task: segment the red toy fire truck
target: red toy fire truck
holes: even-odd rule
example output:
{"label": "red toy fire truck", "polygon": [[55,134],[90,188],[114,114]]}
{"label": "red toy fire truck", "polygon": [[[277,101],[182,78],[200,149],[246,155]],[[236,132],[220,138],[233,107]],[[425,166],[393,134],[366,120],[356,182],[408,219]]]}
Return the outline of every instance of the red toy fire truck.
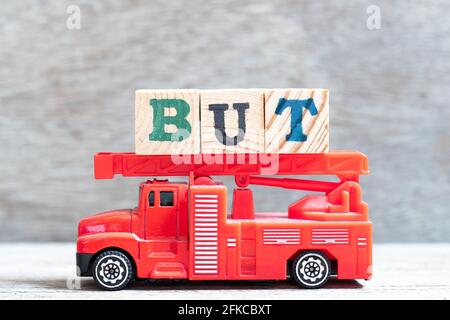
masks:
{"label": "red toy fire truck", "polygon": [[[107,290],[120,290],[137,278],[207,280],[280,280],[291,277],[303,288],[319,288],[332,276],[342,279],[370,279],[372,274],[372,234],[371,223],[368,219],[368,206],[361,198],[360,175],[368,173],[367,156],[357,152],[331,152],[320,154],[279,154],[277,175],[331,175],[339,178],[335,182],[261,176],[265,164],[246,153],[239,162],[228,155],[219,155],[221,161],[211,164],[200,155],[189,155],[190,161],[175,164],[170,155],[137,155],[133,153],[99,153],[94,156],[95,178],[100,179],[112,179],[117,173],[126,176],[187,176],[189,181],[179,183],[155,179],[140,183],[139,202],[135,209],[109,211],[82,219],[79,224],[77,247],[77,265],[80,276],[92,276],[100,287]],[[252,193],[248,185],[258,185],[319,192],[305,197],[289,205],[286,213],[255,213]],[[211,176],[235,176],[236,185],[231,212],[227,212],[227,188]]]}

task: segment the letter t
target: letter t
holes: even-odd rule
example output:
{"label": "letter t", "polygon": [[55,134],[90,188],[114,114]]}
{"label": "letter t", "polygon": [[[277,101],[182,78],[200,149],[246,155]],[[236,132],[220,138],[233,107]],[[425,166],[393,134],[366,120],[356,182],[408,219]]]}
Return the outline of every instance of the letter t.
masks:
{"label": "letter t", "polygon": [[313,99],[311,98],[304,100],[295,100],[297,99],[288,100],[284,98],[280,98],[277,106],[275,112],[276,115],[281,115],[283,111],[287,108],[291,107],[291,124],[290,122],[291,129],[290,133],[286,137],[287,141],[298,141],[303,142],[307,140],[307,135],[303,134],[302,119],[303,108],[309,109],[310,114],[314,116],[318,114],[318,112]]}

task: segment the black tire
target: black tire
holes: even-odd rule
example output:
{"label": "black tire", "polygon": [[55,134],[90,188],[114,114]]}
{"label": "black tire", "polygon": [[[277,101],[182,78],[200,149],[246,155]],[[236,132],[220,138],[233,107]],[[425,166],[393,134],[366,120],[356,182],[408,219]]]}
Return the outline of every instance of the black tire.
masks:
{"label": "black tire", "polygon": [[327,281],[329,277],[331,269],[331,265],[329,260],[322,252],[318,251],[305,251],[300,253],[297,257],[293,262],[291,270],[291,275],[299,286],[305,288],[310,289],[314,289],[322,287]]}
{"label": "black tire", "polygon": [[113,250],[108,250],[98,255],[93,263],[92,270],[94,280],[99,287],[105,290],[113,291],[116,290],[120,290],[126,287],[134,278],[134,270],[133,265],[127,256],[119,251]]}

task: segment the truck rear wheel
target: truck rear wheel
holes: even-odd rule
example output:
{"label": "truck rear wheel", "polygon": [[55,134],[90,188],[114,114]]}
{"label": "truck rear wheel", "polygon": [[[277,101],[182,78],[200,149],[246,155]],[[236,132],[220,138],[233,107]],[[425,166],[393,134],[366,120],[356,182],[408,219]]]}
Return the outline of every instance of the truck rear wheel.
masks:
{"label": "truck rear wheel", "polygon": [[295,280],[298,285],[304,288],[313,289],[322,287],[327,281],[329,277],[331,267],[329,259],[320,251],[306,251],[299,254],[292,264],[291,275]]}
{"label": "truck rear wheel", "polygon": [[109,290],[120,290],[127,286],[134,277],[134,268],[129,258],[124,254],[119,251],[113,250],[108,250],[98,255],[94,261],[93,266],[93,276],[94,280],[102,289]]}

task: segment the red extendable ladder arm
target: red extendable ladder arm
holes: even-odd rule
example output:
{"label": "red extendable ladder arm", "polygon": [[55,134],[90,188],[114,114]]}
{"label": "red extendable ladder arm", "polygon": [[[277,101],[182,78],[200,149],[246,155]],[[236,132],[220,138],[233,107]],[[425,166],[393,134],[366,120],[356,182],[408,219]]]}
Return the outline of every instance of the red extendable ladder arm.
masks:
{"label": "red extendable ladder arm", "polygon": [[244,188],[250,185],[257,185],[299,190],[312,191],[319,192],[323,192],[327,193],[332,191],[338,187],[343,182],[334,182],[311,180],[298,179],[282,178],[262,177],[258,176],[250,176],[244,177],[240,176],[236,176],[235,181],[238,186]]}
{"label": "red extendable ladder arm", "polygon": [[335,175],[341,177],[355,177],[369,172],[367,156],[359,152],[345,151],[334,151],[329,153],[313,154],[225,154],[211,155],[207,154],[191,155],[137,155],[133,153],[97,153],[94,157],[94,174],[96,179],[112,179],[116,174],[133,177],[164,176],[189,176],[190,172],[197,176],[210,176],[231,175],[238,176],[261,175]]}

